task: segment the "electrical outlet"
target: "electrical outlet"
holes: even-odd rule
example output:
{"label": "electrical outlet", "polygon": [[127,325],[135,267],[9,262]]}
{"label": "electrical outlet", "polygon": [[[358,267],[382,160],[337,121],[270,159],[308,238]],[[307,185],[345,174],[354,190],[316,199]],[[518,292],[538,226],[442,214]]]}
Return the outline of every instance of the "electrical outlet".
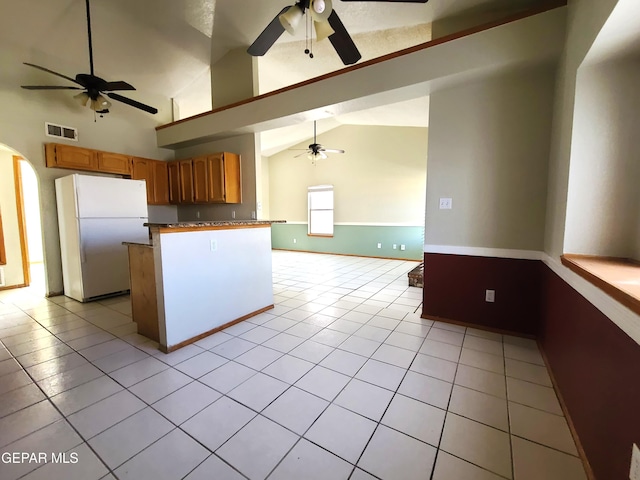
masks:
{"label": "electrical outlet", "polygon": [[232,219],[235,219],[236,217],[236,212],[234,211],[232,211]]}
{"label": "electrical outlet", "polygon": [[213,252],[217,251],[217,240],[213,239],[211,239],[210,242],[210,251]]}
{"label": "electrical outlet", "polygon": [[294,238],[293,241],[294,245],[295,244],[297,243],[297,239]]}
{"label": "electrical outlet", "polygon": [[400,246],[400,250],[403,251],[405,251],[406,247],[404,244],[401,244]]}
{"label": "electrical outlet", "polygon": [[393,244],[393,247],[392,247],[394,250],[397,249],[397,244]]}
{"label": "electrical outlet", "polygon": [[442,209],[452,209],[452,198],[440,198],[439,201],[439,208]]}
{"label": "electrical outlet", "polygon": [[630,472],[629,476],[630,480],[640,480],[640,450],[637,444],[633,444],[632,450],[632,454]]}
{"label": "electrical outlet", "polygon": [[495,302],[495,290],[491,290],[487,289],[485,293],[485,301],[488,302],[492,303]]}
{"label": "electrical outlet", "polygon": [[378,249],[382,248],[382,244],[381,243],[377,243],[377,247]]}
{"label": "electrical outlet", "polygon": [[252,211],[251,216],[252,219],[256,219],[256,212],[254,211]]}
{"label": "electrical outlet", "polygon": [[197,211],[196,214],[196,218],[199,219],[200,219],[200,211]]}

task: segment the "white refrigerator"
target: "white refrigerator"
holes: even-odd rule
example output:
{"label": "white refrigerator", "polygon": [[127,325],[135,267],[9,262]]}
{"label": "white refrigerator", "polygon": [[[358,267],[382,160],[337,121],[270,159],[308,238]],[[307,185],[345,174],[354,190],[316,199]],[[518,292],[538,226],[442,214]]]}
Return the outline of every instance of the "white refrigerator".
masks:
{"label": "white refrigerator", "polygon": [[145,181],[74,174],[55,180],[62,263],[64,295],[82,302],[130,290],[127,247],[121,242],[149,243],[148,228],[142,225],[148,221],[148,214]]}

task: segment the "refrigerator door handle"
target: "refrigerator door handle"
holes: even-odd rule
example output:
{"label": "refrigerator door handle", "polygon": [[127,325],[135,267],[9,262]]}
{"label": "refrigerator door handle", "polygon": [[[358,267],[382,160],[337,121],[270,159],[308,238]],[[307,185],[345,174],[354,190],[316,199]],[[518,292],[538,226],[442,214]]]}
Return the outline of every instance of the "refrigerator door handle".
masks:
{"label": "refrigerator door handle", "polygon": [[81,229],[79,229],[78,232],[78,236],[80,255],[80,261],[83,265],[86,261],[86,259],[85,248],[82,236]]}

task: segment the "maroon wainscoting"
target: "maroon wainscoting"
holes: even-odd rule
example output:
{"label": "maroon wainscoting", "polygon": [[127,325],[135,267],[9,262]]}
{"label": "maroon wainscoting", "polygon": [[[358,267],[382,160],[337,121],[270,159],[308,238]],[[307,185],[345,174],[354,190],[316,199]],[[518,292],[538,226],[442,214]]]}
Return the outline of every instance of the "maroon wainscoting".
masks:
{"label": "maroon wainscoting", "polygon": [[594,474],[598,480],[628,480],[632,443],[640,444],[640,346],[620,329],[608,318],[551,270],[545,266],[540,332],[539,337],[557,384]]}
{"label": "maroon wainscoting", "polygon": [[[544,265],[540,260],[529,260],[457,255],[424,253],[424,266],[423,315],[440,317],[444,319],[474,324],[485,327],[532,335],[537,335],[540,317],[541,284]],[[495,290],[495,303],[485,303],[485,293],[487,289]]]}

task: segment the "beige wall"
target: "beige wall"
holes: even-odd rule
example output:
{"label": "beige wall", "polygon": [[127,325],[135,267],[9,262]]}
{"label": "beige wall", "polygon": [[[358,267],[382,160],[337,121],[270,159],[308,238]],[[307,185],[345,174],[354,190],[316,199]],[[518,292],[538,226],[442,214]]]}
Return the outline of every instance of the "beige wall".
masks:
{"label": "beige wall", "polygon": [[231,104],[241,100],[245,100],[254,96],[254,65],[258,63],[253,57],[247,54],[245,47],[231,50],[226,54],[211,67],[211,85],[212,105],[213,109],[223,106]]}
{"label": "beige wall", "polygon": [[[528,250],[541,250],[543,246],[548,155],[554,82],[554,69],[550,65],[505,73],[449,89],[432,93],[430,103],[430,124],[427,187],[425,244]],[[452,198],[452,210],[439,210],[440,197]]]}
{"label": "beige wall", "polygon": [[[377,225],[392,224],[423,225],[424,216],[425,179],[427,159],[427,128],[344,125],[318,136],[318,142],[328,148],[344,149],[346,154],[330,154],[328,159],[319,161],[314,167],[305,155],[293,158],[302,151],[285,150],[269,158],[270,216],[274,219],[302,222],[307,222],[307,186],[323,184],[334,184],[335,212],[334,222],[339,223],[365,223]],[[306,149],[311,139],[292,148]]]}
{"label": "beige wall", "polygon": [[270,213],[270,172],[269,167],[270,163],[268,157],[261,157],[261,169],[262,185],[261,198],[257,200],[261,203],[261,207],[258,211],[258,219],[271,219]]}
{"label": "beige wall", "polygon": [[24,281],[20,240],[18,225],[18,221],[14,180],[13,155],[11,152],[0,149],[0,211],[2,215],[2,223],[7,264],[5,265],[0,265],[4,270],[5,278],[5,286],[22,285]]}
{"label": "beige wall", "polygon": [[638,126],[640,122],[640,61],[636,59],[626,59],[606,62],[581,68],[578,73],[568,192],[564,250],[571,253],[623,257],[637,257],[640,252],[636,236],[640,217],[640,158],[638,147]]}
{"label": "beige wall", "polygon": [[241,158],[242,204],[231,204],[179,205],[178,210],[178,217],[180,221],[198,220],[197,213],[200,212],[199,220],[224,220],[232,218],[232,212],[235,212],[235,219],[251,219],[253,215],[257,215],[256,183],[262,180],[256,179],[256,159],[260,162],[258,134],[246,134],[218,141],[211,142],[176,150],[176,158],[181,159],[216,152],[230,152],[240,154]]}
{"label": "beige wall", "polygon": [[578,69],[597,36],[616,4],[618,0],[574,0],[569,2],[567,21],[567,37],[564,51],[559,64],[557,76],[550,152],[545,242],[545,252],[554,257],[559,257],[564,251],[565,226],[569,177],[569,170],[576,89],[576,80]]}
{"label": "beige wall", "polygon": [[150,96],[141,100],[156,107],[161,111],[156,115],[150,115],[127,106],[114,103],[111,113],[95,120],[91,110],[76,103],[69,92],[49,92],[20,90],[20,79],[10,75],[21,65],[17,56],[0,49],[0,55],[3,59],[0,65],[0,142],[12,148],[32,164],[39,181],[42,223],[44,240],[47,293],[61,293],[63,289],[54,182],[56,178],[74,173],[74,171],[45,167],[43,143],[57,141],[45,135],[45,121],[78,128],[80,141],[67,143],[86,147],[158,159],[173,159],[173,151],[156,148],[155,126],[170,121],[170,103],[168,99]]}

